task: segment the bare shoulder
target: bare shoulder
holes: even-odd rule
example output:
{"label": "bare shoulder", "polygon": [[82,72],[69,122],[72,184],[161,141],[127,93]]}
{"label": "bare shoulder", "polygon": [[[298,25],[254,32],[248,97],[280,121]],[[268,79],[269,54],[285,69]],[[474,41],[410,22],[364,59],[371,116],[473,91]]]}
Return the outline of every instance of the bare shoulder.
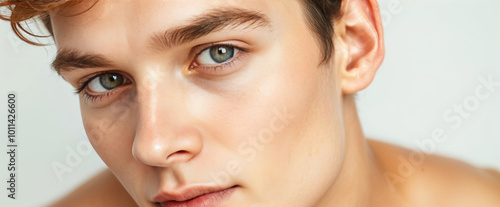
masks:
{"label": "bare shoulder", "polygon": [[422,206],[431,207],[435,206],[444,207],[448,206],[459,207],[481,206],[482,207],[496,207],[500,206],[500,173],[497,169],[480,168],[458,160],[433,154],[426,154],[422,152],[408,149],[378,141],[370,140],[370,145],[374,151],[374,154],[381,160],[381,164],[386,172],[384,174],[387,182],[395,189],[401,192],[417,206]]}
{"label": "bare shoulder", "polygon": [[109,170],[105,170],[98,174],[72,192],[67,195],[63,198],[50,206],[55,207],[62,207],[71,206],[75,207],[92,206],[98,207],[103,206],[137,206],[137,205],[113,174]]}

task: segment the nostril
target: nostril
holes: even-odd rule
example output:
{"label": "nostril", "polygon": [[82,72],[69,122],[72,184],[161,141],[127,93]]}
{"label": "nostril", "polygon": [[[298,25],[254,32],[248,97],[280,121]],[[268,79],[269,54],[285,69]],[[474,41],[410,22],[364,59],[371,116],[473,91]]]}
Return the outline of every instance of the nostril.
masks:
{"label": "nostril", "polygon": [[166,159],[168,160],[173,159],[174,159],[175,156],[176,160],[178,158],[185,157],[189,156],[190,153],[188,151],[184,150],[180,150],[178,151],[177,151],[168,155]]}

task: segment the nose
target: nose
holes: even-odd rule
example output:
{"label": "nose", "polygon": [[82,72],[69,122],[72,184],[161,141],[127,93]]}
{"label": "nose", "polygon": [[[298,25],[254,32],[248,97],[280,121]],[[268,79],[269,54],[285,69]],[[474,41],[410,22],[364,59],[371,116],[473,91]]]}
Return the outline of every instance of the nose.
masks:
{"label": "nose", "polygon": [[133,158],[147,165],[158,167],[168,167],[175,163],[182,162],[186,162],[197,156],[201,151],[203,147],[203,143],[200,131],[196,127],[195,120],[187,108],[186,100],[186,96],[179,84],[167,83],[163,83],[169,81],[165,81],[161,83],[156,83],[155,87],[149,87],[148,82],[141,83],[137,83],[137,91],[136,95],[138,99],[138,119],[135,137],[132,149]]}

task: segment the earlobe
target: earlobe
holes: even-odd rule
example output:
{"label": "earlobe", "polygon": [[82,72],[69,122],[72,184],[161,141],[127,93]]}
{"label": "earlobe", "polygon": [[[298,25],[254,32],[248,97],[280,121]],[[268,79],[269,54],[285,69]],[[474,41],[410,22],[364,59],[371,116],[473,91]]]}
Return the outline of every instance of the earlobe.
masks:
{"label": "earlobe", "polygon": [[374,0],[347,0],[342,8],[344,11],[341,19],[344,33],[346,34],[341,35],[346,51],[346,65],[340,68],[341,76],[341,85],[343,93],[350,94],[362,90],[368,86],[372,81],[378,68],[381,64],[383,60],[385,52],[383,38],[383,34],[382,23],[377,2]]}

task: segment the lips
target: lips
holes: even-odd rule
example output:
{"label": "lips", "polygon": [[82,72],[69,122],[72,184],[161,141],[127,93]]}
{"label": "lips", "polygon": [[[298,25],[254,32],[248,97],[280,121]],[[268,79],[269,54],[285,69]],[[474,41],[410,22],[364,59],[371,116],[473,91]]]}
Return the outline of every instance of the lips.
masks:
{"label": "lips", "polygon": [[218,206],[226,200],[236,190],[237,186],[227,187],[229,188],[212,187],[208,187],[194,187],[179,191],[175,192],[167,192],[161,193],[156,196],[154,200],[160,203],[162,207],[214,207]]}

